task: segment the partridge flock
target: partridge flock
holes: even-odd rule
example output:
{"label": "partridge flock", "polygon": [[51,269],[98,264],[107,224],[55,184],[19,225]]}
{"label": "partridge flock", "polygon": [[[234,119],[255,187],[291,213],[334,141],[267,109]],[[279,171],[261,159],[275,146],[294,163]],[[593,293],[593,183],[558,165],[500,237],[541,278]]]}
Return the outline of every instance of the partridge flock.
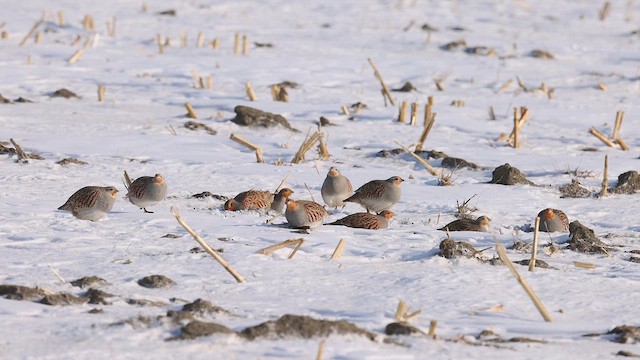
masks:
{"label": "partridge flock", "polygon": [[[331,167],[321,187],[322,198],[327,207],[335,209],[339,207],[344,209],[347,203],[356,203],[364,208],[367,212],[354,213],[327,224],[374,230],[388,229],[390,220],[395,215],[390,209],[401,199],[401,185],[404,180],[398,176],[393,176],[385,180],[371,180],[354,191],[350,180],[335,167]],[[323,224],[326,217],[330,215],[323,205],[313,201],[292,199],[293,189],[283,188],[275,193],[261,190],[251,190],[245,191],[226,201],[223,207],[225,211],[263,210],[283,213],[290,227],[300,229],[314,229]],[[118,190],[114,187],[86,186],[75,192],[58,210],[69,211],[78,219],[94,221],[100,220],[113,208]],[[126,198],[146,213],[153,213],[146,209],[164,200],[167,190],[166,181],[160,173],[153,176],[142,176],[133,181],[127,188]],[[566,214],[560,210],[548,208],[539,212],[540,223],[539,230],[546,232],[569,232],[569,222]],[[474,220],[465,218],[453,221],[438,229],[447,232],[460,231],[489,232],[491,219],[486,216],[481,216]]]}

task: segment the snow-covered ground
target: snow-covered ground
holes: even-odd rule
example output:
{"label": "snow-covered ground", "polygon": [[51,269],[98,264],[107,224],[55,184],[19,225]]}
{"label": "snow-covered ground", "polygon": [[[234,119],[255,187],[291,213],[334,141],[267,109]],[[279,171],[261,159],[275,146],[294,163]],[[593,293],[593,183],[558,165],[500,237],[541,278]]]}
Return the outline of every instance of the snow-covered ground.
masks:
{"label": "snow-covered ground", "polygon": [[[611,186],[619,173],[638,169],[640,70],[639,2],[613,2],[605,20],[598,19],[604,1],[505,1],[208,1],[57,1],[31,0],[3,5],[0,22],[8,37],[0,41],[0,94],[8,99],[27,98],[34,103],[0,104],[0,141],[16,140],[25,150],[45,157],[22,165],[14,155],[0,155],[0,282],[82,295],[86,291],[68,282],[92,274],[109,281],[101,290],[117,295],[110,305],[52,306],[0,298],[0,359],[156,358],[315,358],[321,338],[248,341],[234,335],[217,335],[182,341],[164,341],[180,333],[178,325],[135,326],[121,322],[141,316],[160,316],[200,297],[231,312],[206,318],[237,331],[288,314],[349,321],[382,337],[401,299],[419,313],[410,323],[426,332],[434,319],[439,340],[416,335],[394,339],[402,345],[368,341],[365,337],[334,335],[324,341],[324,359],[609,358],[621,350],[640,353],[636,345],[611,342],[611,337],[582,337],[589,333],[604,333],[618,325],[640,325],[640,266],[628,260],[640,246],[639,195],[561,199],[558,187],[569,183],[578,169],[582,185],[595,192],[601,187],[604,156],[608,154]],[[525,266],[515,265],[549,311],[554,322],[545,322],[507,267],[461,258],[450,260],[437,256],[444,233],[436,229],[455,219],[456,203],[473,197],[474,215],[489,215],[496,238],[508,248],[515,240],[530,243],[534,235],[513,229],[531,224],[539,210],[553,206],[592,229],[607,245],[617,249],[610,256],[582,254],[562,248],[551,256],[541,250],[538,257],[554,267],[529,273]],[[286,176],[296,199],[320,199],[320,187],[330,166],[337,166],[356,188],[369,180],[403,176],[402,197],[388,230],[376,231],[324,226],[302,235],[280,225],[286,220],[255,212],[226,213],[220,200],[190,198],[203,191],[230,197],[247,189],[274,190]],[[485,170],[453,170],[451,186],[443,186],[408,154],[378,158],[377,151],[415,143],[422,130],[422,109],[418,127],[397,122],[398,106],[386,106],[367,58],[372,58],[391,89],[410,81],[419,91],[392,93],[396,101],[418,102],[421,109],[431,95],[438,118],[424,146],[479,164]],[[74,191],[86,185],[115,186],[121,191],[112,212],[100,222],[81,221],[58,209]],[[123,170],[133,177],[163,173],[170,195],[148,215],[124,199]],[[284,115],[298,131],[244,128],[230,121],[238,104]],[[314,131],[321,115],[337,125],[323,128],[332,160],[319,160],[314,147],[304,163],[289,164],[308,131]],[[169,212],[175,205],[188,223],[248,281],[239,284],[207,254],[189,252],[198,245]],[[520,168],[537,186],[488,184],[493,169],[505,163]],[[620,134],[631,151],[609,148],[587,132],[593,126],[610,135],[617,110],[626,112]],[[513,107],[527,106],[532,116],[521,130],[519,150],[508,146],[499,136],[511,132]],[[471,338],[488,329],[504,338],[523,337],[545,342],[476,346],[454,339]],[[465,232],[451,235],[484,250],[486,258],[496,256],[493,234]],[[186,129],[185,102],[191,102],[202,122],[215,129],[218,135]],[[464,38],[468,47],[483,46],[495,49],[495,56],[470,55],[462,49],[445,51],[440,46]],[[292,260],[286,248],[265,256],[258,250],[291,238],[306,240]],[[146,289],[136,280],[152,274],[166,275],[177,283],[169,289]],[[86,13],[94,16],[96,37],[76,63],[67,61],[93,33],[81,27]],[[301,84],[289,90],[289,102],[272,102],[269,85],[285,81]],[[257,164],[253,153],[228,138],[233,132],[263,148],[265,164]],[[247,55],[234,55],[234,34],[246,34],[249,44]],[[212,77],[213,89],[195,89],[192,73]],[[569,234],[541,235],[541,246],[568,241]],[[339,110],[359,101],[368,106],[350,119]],[[351,203],[328,218],[328,222],[363,209]],[[73,91],[81,98],[69,99],[49,97],[60,87]],[[340,260],[329,260],[340,238],[348,242]],[[553,91],[551,100],[542,91],[523,91],[516,78],[533,90],[543,83]],[[245,93],[245,82],[251,82],[259,100],[251,103]],[[55,162],[72,156],[88,164],[60,166]],[[158,306],[129,305],[130,298],[161,302]],[[20,42],[43,14],[44,21],[21,47]],[[532,49],[550,52],[554,61],[530,56]],[[508,250],[512,260],[528,259],[531,253]],[[159,55],[156,34],[171,40]],[[116,17],[115,37],[108,34],[106,23]],[[98,103],[97,86],[105,86],[106,100]],[[574,260],[594,264],[593,270],[574,266]],[[197,48],[196,39],[201,31],[208,46]],[[187,32],[187,47],[180,47],[180,32]],[[59,26],[57,12],[64,11],[66,26]],[[488,107],[494,108],[497,120],[489,120]],[[158,15],[173,8],[177,16]],[[273,47],[255,47],[253,43],[271,43]],[[439,79],[445,91],[437,91],[435,81]],[[218,37],[219,49],[209,46]],[[422,30],[425,23],[438,31]],[[465,106],[449,106],[460,99]]]}

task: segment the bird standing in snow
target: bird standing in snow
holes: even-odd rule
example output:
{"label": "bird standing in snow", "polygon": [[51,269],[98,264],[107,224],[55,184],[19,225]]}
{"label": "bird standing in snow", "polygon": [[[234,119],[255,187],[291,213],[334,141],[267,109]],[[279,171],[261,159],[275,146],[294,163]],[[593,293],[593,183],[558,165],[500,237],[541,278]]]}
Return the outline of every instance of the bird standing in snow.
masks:
{"label": "bird standing in snow", "polygon": [[78,219],[96,221],[105,216],[113,207],[118,190],[114,187],[110,186],[105,187],[93,186],[86,186],[75,192],[58,210],[69,211]]}
{"label": "bird standing in snow", "polygon": [[333,208],[340,206],[344,207],[344,200],[351,196],[353,190],[352,185],[348,178],[341,174],[336,167],[331,167],[323,183],[321,190],[321,195],[326,205]]}
{"label": "bird standing in snow", "polygon": [[285,217],[292,228],[307,228],[312,229],[317,227],[322,224],[323,220],[327,213],[323,206],[313,201],[286,199],[286,206]]}
{"label": "bird standing in snow", "polygon": [[541,211],[537,216],[540,217],[540,221],[539,230],[546,232],[569,232],[569,221],[567,215],[563,211],[550,208],[548,208]]}
{"label": "bird standing in snow", "polygon": [[369,182],[358,188],[352,196],[344,200],[344,202],[354,202],[359,204],[365,208],[369,212],[373,212],[377,213],[383,210],[387,210],[389,209],[400,200],[401,192],[400,185],[404,180],[398,176],[394,176],[386,180],[374,180]]}
{"label": "bird standing in snow", "polygon": [[138,178],[134,181],[131,184],[128,188],[127,198],[135,205],[143,209],[145,213],[152,213],[145,208],[156,204],[162,201],[165,197],[167,190],[167,186],[164,177],[160,174],[155,174],[155,176],[143,176]]}

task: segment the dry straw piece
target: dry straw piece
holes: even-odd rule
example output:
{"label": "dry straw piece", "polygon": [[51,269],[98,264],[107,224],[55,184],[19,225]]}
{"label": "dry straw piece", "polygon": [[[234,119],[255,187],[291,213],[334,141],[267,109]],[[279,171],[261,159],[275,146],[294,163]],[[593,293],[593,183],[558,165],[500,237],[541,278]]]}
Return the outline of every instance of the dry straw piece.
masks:
{"label": "dry straw piece", "polygon": [[196,46],[198,48],[202,48],[204,44],[205,38],[205,36],[203,32],[201,32],[198,34]]}
{"label": "dry straw piece", "polygon": [[313,135],[307,136],[296,153],[294,157],[290,162],[296,164],[305,160],[305,156],[306,152],[312,148],[316,142],[320,141],[322,134],[320,131],[316,131]]}
{"label": "dry straw piece", "polygon": [[347,106],[345,105],[344,104],[341,108],[342,113],[347,116],[351,115],[350,114],[350,112]]}
{"label": "dry straw piece", "polygon": [[596,265],[591,263],[577,261],[573,261],[574,266],[577,267],[583,268],[592,269],[596,268]]}
{"label": "dry straw piece", "polygon": [[433,167],[421,157],[414,152],[409,149],[396,140],[394,140],[395,143],[399,145],[402,149],[413,156],[417,161],[421,163],[430,174],[434,176],[440,176],[440,174],[436,171],[437,170]]}
{"label": "dry straw piece", "polygon": [[84,53],[84,49],[83,48],[79,48],[68,60],[68,64],[72,64],[76,62],[81,58]]}
{"label": "dry straw piece", "polygon": [[290,254],[288,258],[289,260],[293,257],[304,241],[301,237],[297,239],[289,239],[263,249],[258,251],[257,254],[267,255],[278,250],[288,247],[295,246],[294,250]]}
{"label": "dry straw piece", "polygon": [[247,95],[251,101],[256,101],[257,99],[256,95],[250,82],[246,82],[245,87],[245,88]]}
{"label": "dry straw piece", "polygon": [[197,119],[198,117],[198,116],[191,104],[189,102],[185,102],[185,107],[187,111],[187,117]]}
{"label": "dry straw piece", "polygon": [[509,80],[503,84],[497,92],[499,94],[503,93],[505,91],[510,87],[513,82],[513,79],[511,79]]}
{"label": "dry straw piece", "polygon": [[22,162],[24,163],[28,162],[29,158],[29,157],[24,151],[18,143],[12,138],[11,137],[10,141],[14,147],[18,156],[18,162]]}
{"label": "dry straw piece", "polygon": [[604,164],[603,179],[602,184],[602,188],[600,193],[600,197],[604,197],[607,196],[608,182],[608,155],[605,155]]}
{"label": "dry straw piece", "polygon": [[324,350],[325,340],[323,340],[325,339],[321,340],[319,344],[317,353],[316,358],[316,360],[322,360],[323,358],[323,354]]}
{"label": "dry straw piece", "polygon": [[98,94],[98,100],[99,102],[103,102],[105,98],[105,93],[106,89],[104,85],[99,85],[98,88],[97,92]]}
{"label": "dry straw piece", "polygon": [[428,332],[428,336],[433,337],[431,338],[436,339],[437,337],[435,330],[436,330],[437,322],[436,320],[431,320]]}
{"label": "dry straw piece", "polygon": [[532,253],[531,258],[529,264],[529,271],[532,272],[534,271],[535,267],[537,252],[538,243],[539,229],[540,221],[540,217],[536,217],[535,221],[534,230],[534,234],[532,246]]}
{"label": "dry straw piece", "polygon": [[156,36],[156,40],[158,47],[159,53],[162,54],[164,53],[164,47],[162,39],[162,35],[158,33]]}
{"label": "dry straw piece", "polygon": [[258,163],[264,163],[264,160],[262,156],[262,152],[261,148],[254,144],[232,133],[230,136],[230,139],[237,143],[242,145],[255,152],[256,158]]}
{"label": "dry straw piece", "polygon": [[402,101],[399,111],[398,119],[398,122],[400,122],[404,123],[406,120],[406,115],[407,111],[408,103],[407,101]]}
{"label": "dry straw piece", "polygon": [[373,68],[375,77],[378,79],[382,87],[382,92],[384,97],[389,100],[389,101],[392,106],[396,105],[394,100],[390,92],[381,75],[376,66],[371,58],[367,59],[372,68]]}
{"label": "dry straw piece", "polygon": [[411,103],[411,110],[410,121],[410,125],[414,126],[417,122],[418,112],[418,104],[414,102],[415,103]]}
{"label": "dry straw piece", "polygon": [[[426,105],[428,109],[425,109],[425,125],[418,141],[415,147],[415,151],[421,151],[428,136],[435,122],[436,113],[432,113],[430,110],[430,105]],[[427,120],[427,114],[430,117]]]}
{"label": "dry straw piece", "polygon": [[171,207],[171,212],[175,217],[178,222],[205,250],[208,253],[221,265],[233,276],[238,283],[242,283],[246,282],[244,278],[239,274],[214,250],[192,229],[188,226],[180,214],[176,207]]}
{"label": "dry straw piece", "polygon": [[605,144],[610,147],[615,147],[615,144],[610,140],[607,137],[594,127],[591,127],[589,131],[590,133],[600,140]]}
{"label": "dry straw piece", "polygon": [[240,38],[240,34],[236,32],[234,36],[234,54],[236,55],[240,54],[241,49]]}
{"label": "dry straw piece", "polygon": [[529,286],[519,273],[518,273],[513,264],[507,255],[506,250],[503,245],[499,243],[497,238],[494,236],[497,251],[500,258],[505,264],[516,278],[527,294],[533,302],[545,321],[552,322],[552,318],[546,309],[533,290]]}
{"label": "dry straw piece", "polygon": [[346,245],[346,241],[343,239],[341,239],[332,254],[330,259],[333,260],[340,258],[342,253],[343,252]]}
{"label": "dry straw piece", "polygon": [[43,17],[35,23],[19,44],[19,46],[23,46],[26,42],[33,34],[36,30],[44,21],[44,17]]}

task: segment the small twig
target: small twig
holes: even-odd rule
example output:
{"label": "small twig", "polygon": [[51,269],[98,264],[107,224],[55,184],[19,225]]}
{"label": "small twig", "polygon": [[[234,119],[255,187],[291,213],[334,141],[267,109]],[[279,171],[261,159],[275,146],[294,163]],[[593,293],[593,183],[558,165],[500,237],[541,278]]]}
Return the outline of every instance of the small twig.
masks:
{"label": "small twig", "polygon": [[489,116],[490,120],[496,120],[496,116],[492,105],[491,107],[490,105],[489,110]]}
{"label": "small twig", "polygon": [[505,264],[516,278],[527,294],[533,302],[545,321],[552,322],[552,318],[542,303],[534,292],[529,286],[526,282],[517,271],[511,261],[508,257],[505,249],[503,245],[499,243],[497,238],[494,234],[494,239],[496,243],[496,247],[498,254],[500,258]]}
{"label": "small twig", "polygon": [[500,94],[505,91],[510,87],[513,82],[513,79],[510,79],[501,86],[501,88],[496,92],[499,94]]}
{"label": "small twig", "polygon": [[372,68],[373,68],[375,77],[378,79],[382,87],[382,90],[383,94],[389,101],[392,106],[395,106],[395,102],[390,92],[381,75],[371,58],[367,59]]}
{"label": "small twig", "polygon": [[534,230],[534,234],[532,248],[532,253],[531,258],[529,264],[529,270],[530,272],[534,272],[535,265],[536,261],[538,242],[539,229],[540,221],[540,217],[536,217],[535,221]]}
{"label": "small twig", "polygon": [[156,36],[156,40],[158,47],[159,53],[162,54],[164,53],[164,44],[162,40],[162,36],[159,32]]}
{"label": "small twig", "polygon": [[330,259],[332,260],[340,258],[343,251],[346,245],[346,241],[343,239],[341,239],[335,249]]}
{"label": "small twig", "polygon": [[36,30],[44,21],[44,15],[42,18],[35,23],[34,24],[27,34],[21,41],[19,44],[19,46],[23,46],[26,42],[32,35]]}
{"label": "small twig", "polygon": [[290,175],[289,173],[281,182],[277,188],[276,187],[275,193],[278,193],[282,188],[288,179]]}
{"label": "small twig", "polygon": [[20,145],[19,146],[15,140],[11,138],[10,141],[13,145],[15,149],[18,156],[18,161],[21,162],[28,162],[29,158],[29,157],[23,150]]}
{"label": "small twig", "polygon": [[603,134],[598,130],[594,127],[591,127],[589,131],[590,133],[600,140],[605,144],[610,147],[615,147],[615,144],[610,140]]}
{"label": "small twig", "polygon": [[619,137],[619,132],[621,127],[624,114],[624,111],[617,111],[614,126],[614,127],[611,138],[616,139]]}
{"label": "small twig", "polygon": [[208,253],[221,265],[235,278],[237,282],[242,283],[246,282],[244,278],[233,269],[224,259],[203,240],[199,235],[186,224],[176,207],[172,207],[171,211],[180,225],[190,234],[193,236],[193,237],[205,250]]}
{"label": "small twig", "polygon": [[130,187],[132,183],[132,181],[126,170],[124,172],[124,184],[126,189],[129,190]]}
{"label": "small twig", "polygon": [[324,349],[325,340],[324,339],[320,341],[318,348],[317,354],[316,356],[316,360],[321,360],[323,359],[323,355]]}
{"label": "small twig", "polygon": [[79,48],[68,60],[68,64],[72,64],[76,62],[81,58],[84,53],[84,49],[83,48]]}
{"label": "small twig", "polygon": [[294,245],[299,243],[304,240],[301,238],[297,238],[299,239],[289,239],[263,249],[257,252],[258,254],[267,255],[280,249]]}
{"label": "small twig", "polygon": [[342,113],[347,116],[351,115],[350,114],[350,112],[347,106],[345,105],[344,104],[341,108]]}
{"label": "small twig", "polygon": [[428,136],[435,122],[436,113],[431,113],[429,122],[424,127],[420,137],[417,144],[416,143],[415,151],[421,151]]}
{"label": "small twig", "polygon": [[604,164],[603,179],[602,184],[602,188],[600,193],[600,197],[604,197],[607,196],[608,182],[608,155],[605,155]]}
{"label": "small twig", "polygon": [[240,38],[240,34],[236,32],[234,36],[234,54],[237,55],[240,53],[241,49]]}
{"label": "small twig", "polygon": [[59,281],[60,279],[62,283],[66,283],[66,280],[61,276],[59,272],[54,269],[49,265],[50,266],[48,266],[51,272],[58,277]]}
{"label": "small twig", "polygon": [[434,339],[437,337],[436,332],[435,332],[437,324],[437,320],[431,320],[428,332],[428,336],[432,337]]}
{"label": "small twig", "polygon": [[104,85],[99,85],[98,88],[98,98],[99,102],[103,102],[105,98],[105,93],[106,89]]}
{"label": "small twig", "polygon": [[514,116],[513,120],[514,122],[513,129],[512,134],[513,132],[513,147],[515,148],[519,148],[519,136],[518,138],[519,132],[519,113],[518,107],[514,108]]}
{"label": "small twig", "polygon": [[262,152],[261,148],[254,144],[232,133],[230,136],[230,139],[237,143],[242,145],[255,152],[256,158],[258,163],[264,163],[264,160],[262,156]]}
{"label": "small twig", "polygon": [[305,160],[305,155],[307,151],[311,149],[315,143],[319,140],[322,135],[318,130],[314,134],[306,138],[295,155],[291,162],[292,163],[296,164],[300,162]]}
{"label": "small twig", "polygon": [[245,88],[247,95],[251,101],[256,101],[257,99],[256,95],[250,82],[246,82],[245,87]]}
{"label": "small twig", "polygon": [[204,44],[204,36],[205,38],[204,32],[200,32],[198,35],[196,45],[197,48],[202,48]]}
{"label": "small twig", "polygon": [[596,265],[591,263],[577,261],[573,261],[574,266],[582,268],[592,269],[596,268]]}
{"label": "small twig", "polygon": [[418,104],[416,103],[411,103],[411,104],[410,125],[414,126],[417,122],[418,112]]}
{"label": "small twig", "polygon": [[185,102],[185,107],[187,111],[187,117],[197,119],[198,117],[198,116],[191,104],[189,102]]}
{"label": "small twig", "polygon": [[408,104],[407,101],[402,101],[399,111],[398,119],[398,122],[400,122],[404,123],[406,120],[406,116],[407,108]]}
{"label": "small twig", "polygon": [[314,197],[310,189],[306,183],[304,183],[305,186],[309,193],[312,200],[312,201],[316,202],[315,201]]}
{"label": "small twig", "polygon": [[396,140],[393,141],[400,146],[403,150],[410,154],[423,165],[430,174],[434,176],[439,176],[439,175],[435,168],[433,167],[421,157],[414,152],[409,149]]}
{"label": "small twig", "polygon": [[246,34],[243,34],[242,39],[242,55],[247,55],[248,51],[248,39]]}

